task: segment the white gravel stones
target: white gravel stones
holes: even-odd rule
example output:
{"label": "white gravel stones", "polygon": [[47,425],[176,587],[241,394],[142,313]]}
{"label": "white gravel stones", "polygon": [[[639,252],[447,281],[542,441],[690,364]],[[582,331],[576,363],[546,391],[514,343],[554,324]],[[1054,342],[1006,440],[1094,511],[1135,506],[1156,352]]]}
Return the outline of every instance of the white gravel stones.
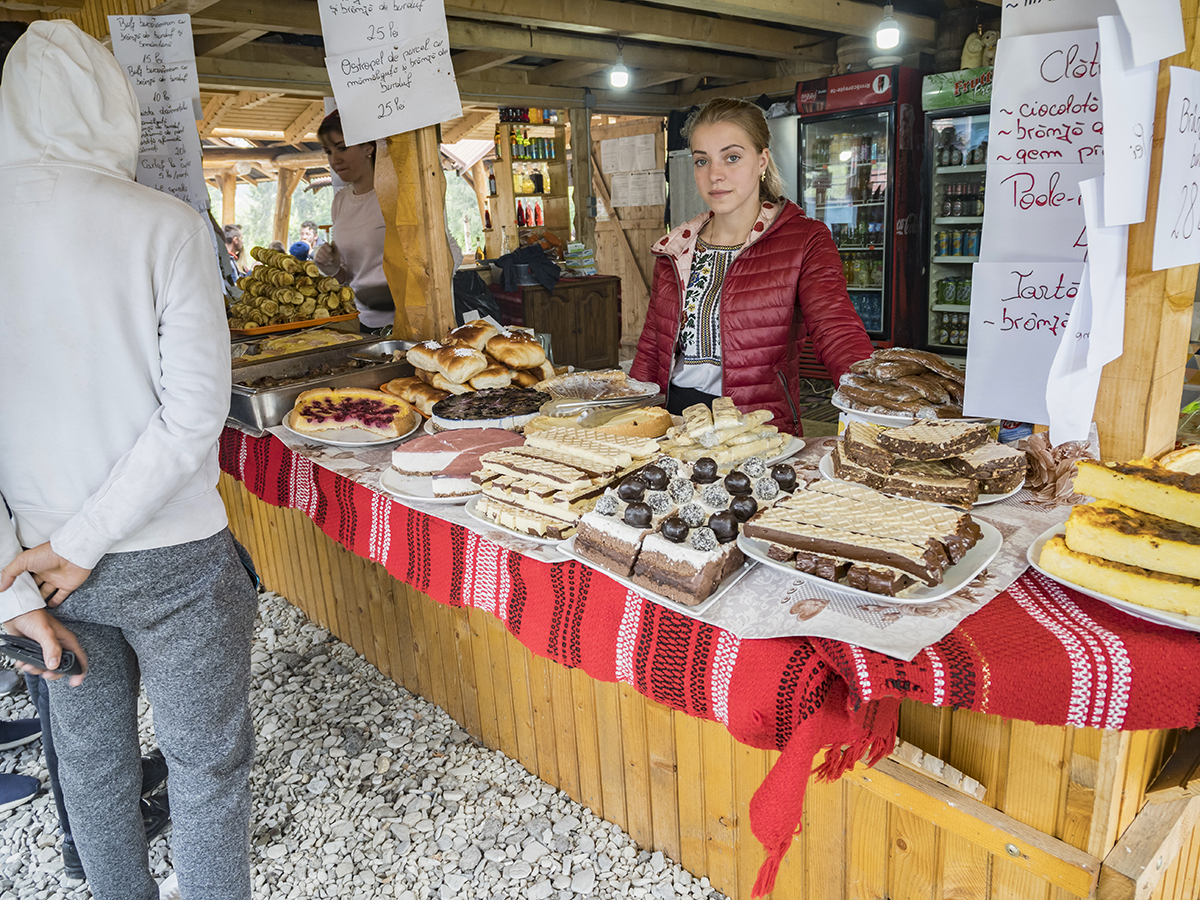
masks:
{"label": "white gravel stones", "polygon": [[[528,773],[516,762],[477,744],[439,709],[405,691],[280,598],[267,593],[262,599],[252,665],[252,704],[258,741],[252,784],[254,799],[251,829],[254,900],[628,900],[722,900],[723,896],[659,854],[639,850],[627,834]],[[89,900],[87,884],[64,880],[54,804],[47,791],[25,806],[0,814],[0,900]],[[2,770],[46,778],[40,742],[0,753]],[[152,870],[159,881],[170,872],[168,841],[161,836],[150,844]],[[26,693],[0,698],[0,718],[34,716]],[[154,745],[149,708],[143,697],[139,705],[144,748]]]}

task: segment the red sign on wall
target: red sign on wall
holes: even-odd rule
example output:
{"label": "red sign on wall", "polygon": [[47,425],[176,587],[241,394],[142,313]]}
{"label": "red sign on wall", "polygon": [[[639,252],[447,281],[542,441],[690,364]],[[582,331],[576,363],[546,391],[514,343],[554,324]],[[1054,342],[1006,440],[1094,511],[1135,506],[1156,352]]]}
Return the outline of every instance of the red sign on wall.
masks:
{"label": "red sign on wall", "polygon": [[895,95],[894,69],[890,67],[802,82],[797,87],[796,106],[801,115],[807,115],[880,105],[891,102]]}

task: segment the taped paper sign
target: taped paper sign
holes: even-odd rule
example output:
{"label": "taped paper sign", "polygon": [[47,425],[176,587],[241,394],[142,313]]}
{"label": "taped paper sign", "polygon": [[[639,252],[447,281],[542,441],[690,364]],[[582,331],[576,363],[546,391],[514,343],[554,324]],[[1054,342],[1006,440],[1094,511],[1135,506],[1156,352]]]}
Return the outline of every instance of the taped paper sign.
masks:
{"label": "taped paper sign", "polygon": [[1200,262],[1200,71],[1172,66],[1170,70],[1171,80],[1165,119],[1165,130],[1152,262],[1152,270],[1158,270]]}

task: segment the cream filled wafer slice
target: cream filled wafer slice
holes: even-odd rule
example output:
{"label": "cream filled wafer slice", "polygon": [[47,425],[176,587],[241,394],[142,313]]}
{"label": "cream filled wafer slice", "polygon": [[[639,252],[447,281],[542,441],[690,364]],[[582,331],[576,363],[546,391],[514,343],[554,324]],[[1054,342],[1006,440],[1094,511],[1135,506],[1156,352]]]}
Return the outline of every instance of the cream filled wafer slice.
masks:
{"label": "cream filled wafer slice", "polygon": [[566,539],[575,533],[576,525],[534,511],[521,508],[484,494],[477,499],[476,511],[481,516],[509,529],[523,534],[556,540]]}
{"label": "cream filled wafer slice", "polygon": [[990,438],[986,425],[977,422],[933,421],[922,421],[905,427],[885,430],[878,437],[879,445],[900,457],[917,460],[939,460],[958,455],[984,444]]}
{"label": "cream filled wafer slice", "polygon": [[776,509],[769,509],[743,525],[744,533],[751,537],[764,539],[805,551],[840,557],[857,562],[893,567],[909,574],[930,586],[939,585],[943,579],[945,554],[907,542],[789,521],[777,521],[771,517]]}
{"label": "cream filled wafer slice", "polygon": [[951,561],[956,563],[979,541],[981,534],[977,523],[966,513],[923,501],[884,495],[864,485],[837,481],[819,481],[808,486],[804,492],[841,496],[866,504],[895,521],[901,521],[914,530],[923,529],[943,544]]}
{"label": "cream filled wafer slice", "polygon": [[480,458],[483,469],[498,474],[507,474],[536,481],[562,489],[571,490],[593,485],[597,479],[612,473],[611,469],[600,471],[571,464],[570,458],[544,451],[545,456],[538,456],[534,448],[511,448],[506,450],[489,452]]}
{"label": "cream filled wafer slice", "polygon": [[526,445],[576,456],[587,461],[619,468],[630,466],[635,459],[645,459],[658,454],[660,449],[656,439],[624,435],[596,434],[589,429],[567,428],[551,428],[526,436]]}
{"label": "cream filled wafer slice", "polygon": [[[973,479],[953,475],[949,477],[930,473],[929,462],[920,463],[906,460],[896,462],[896,471],[889,474],[881,474],[861,466],[846,457],[839,444],[834,444],[832,452],[832,461],[836,478],[863,484],[882,492],[932,503],[948,503],[969,509],[978,497],[978,482]],[[919,465],[923,467],[919,473],[915,468]]]}
{"label": "cream filled wafer slice", "polygon": [[989,441],[973,449],[947,459],[946,463],[955,471],[966,476],[982,479],[993,479],[1018,472],[1023,476],[1026,470],[1026,458],[1024,452],[1008,445]]}
{"label": "cream filled wafer slice", "polygon": [[882,474],[891,473],[896,455],[879,444],[878,437],[884,430],[881,426],[865,422],[851,421],[846,424],[842,439],[842,455],[859,465]]}

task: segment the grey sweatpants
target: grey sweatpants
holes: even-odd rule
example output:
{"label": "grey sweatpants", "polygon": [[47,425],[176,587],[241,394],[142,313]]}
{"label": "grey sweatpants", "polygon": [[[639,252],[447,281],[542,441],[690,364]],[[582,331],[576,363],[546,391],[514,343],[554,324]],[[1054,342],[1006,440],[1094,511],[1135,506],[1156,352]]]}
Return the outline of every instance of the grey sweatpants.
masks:
{"label": "grey sweatpants", "polygon": [[148,867],[147,845],[139,808],[141,776],[137,713],[140,674],[153,708],[155,735],[168,763],[174,865],[185,900],[249,900],[251,892],[249,861],[250,771],[253,754],[253,727],[248,705],[251,640],[257,597],[227,529],[205,540],[151,550],[105,555],[84,584],[53,612],[78,638],[88,657],[88,674],[79,688],[62,679],[51,683],[51,725],[71,827],[95,900],[156,900],[159,891]]}

